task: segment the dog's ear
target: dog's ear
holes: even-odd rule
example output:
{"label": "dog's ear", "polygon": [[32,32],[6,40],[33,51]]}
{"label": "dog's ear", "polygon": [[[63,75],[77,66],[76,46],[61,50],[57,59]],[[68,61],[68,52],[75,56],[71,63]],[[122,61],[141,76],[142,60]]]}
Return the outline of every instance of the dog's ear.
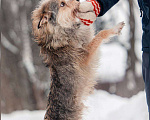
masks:
{"label": "dog's ear", "polygon": [[42,27],[40,26],[44,26],[43,25],[48,23],[50,17],[50,13],[44,13],[41,18],[38,25],[38,29]]}

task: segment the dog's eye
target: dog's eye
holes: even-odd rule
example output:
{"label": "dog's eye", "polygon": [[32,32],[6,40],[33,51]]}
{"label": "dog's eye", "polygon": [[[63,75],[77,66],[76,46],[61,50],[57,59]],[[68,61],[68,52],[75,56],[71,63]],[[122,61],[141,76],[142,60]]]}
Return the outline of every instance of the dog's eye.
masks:
{"label": "dog's eye", "polygon": [[65,6],[65,3],[63,2],[62,1],[60,6],[63,7]]}

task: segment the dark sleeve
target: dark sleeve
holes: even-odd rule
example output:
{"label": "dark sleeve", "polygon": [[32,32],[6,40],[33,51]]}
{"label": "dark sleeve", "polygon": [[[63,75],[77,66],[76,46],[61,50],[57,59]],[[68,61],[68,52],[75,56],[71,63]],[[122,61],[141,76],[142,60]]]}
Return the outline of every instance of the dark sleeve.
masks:
{"label": "dark sleeve", "polygon": [[100,14],[97,16],[103,16],[110,8],[116,4],[119,0],[96,0],[99,2],[101,9]]}

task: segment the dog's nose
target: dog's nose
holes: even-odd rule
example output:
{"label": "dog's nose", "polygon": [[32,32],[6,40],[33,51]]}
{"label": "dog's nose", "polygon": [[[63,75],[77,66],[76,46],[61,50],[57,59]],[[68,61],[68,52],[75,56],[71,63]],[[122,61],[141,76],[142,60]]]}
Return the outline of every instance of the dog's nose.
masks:
{"label": "dog's nose", "polygon": [[75,0],[79,2],[81,0]]}

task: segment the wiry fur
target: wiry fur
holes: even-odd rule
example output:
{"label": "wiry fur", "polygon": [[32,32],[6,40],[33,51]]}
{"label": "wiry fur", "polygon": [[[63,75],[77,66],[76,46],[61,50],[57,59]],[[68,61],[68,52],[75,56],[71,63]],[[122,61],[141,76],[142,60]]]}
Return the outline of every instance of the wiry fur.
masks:
{"label": "wiry fur", "polygon": [[[102,40],[108,37],[113,34],[117,34],[120,32],[114,32],[114,29],[107,30],[101,32],[92,40],[94,33],[92,26],[90,27],[83,25],[76,16],[77,15],[79,2],[75,0],[46,0],[42,2],[41,1],[38,7],[34,10],[32,15],[33,31],[34,37],[39,46],[40,46],[41,52],[45,60],[45,63],[49,66],[50,70],[51,78],[50,93],[49,93],[47,109],[45,116],[45,120],[80,120],[83,108],[83,104],[82,101],[84,97],[89,94],[92,90],[95,83],[93,80],[94,78],[94,73],[93,69],[97,63],[94,62],[96,58],[95,55],[97,47],[99,46]],[[60,7],[61,2],[64,2],[66,6]]]}

